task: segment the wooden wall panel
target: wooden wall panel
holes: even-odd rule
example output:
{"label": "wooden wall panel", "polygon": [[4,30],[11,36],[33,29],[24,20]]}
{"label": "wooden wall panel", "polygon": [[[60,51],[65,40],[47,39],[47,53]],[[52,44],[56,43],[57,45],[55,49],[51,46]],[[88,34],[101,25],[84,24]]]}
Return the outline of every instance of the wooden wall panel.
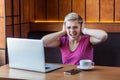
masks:
{"label": "wooden wall panel", "polygon": [[0,0],[0,18],[2,16],[3,18],[4,14],[4,0]]}
{"label": "wooden wall panel", "polygon": [[0,0],[0,48],[5,48],[5,12],[4,14],[5,10],[4,0]]}
{"label": "wooden wall panel", "polygon": [[31,25],[27,24],[21,24],[21,37],[26,38],[27,38],[27,35],[30,30],[29,31],[29,26]]}
{"label": "wooden wall panel", "polygon": [[53,1],[49,0],[35,0],[35,16],[37,17],[33,18],[36,20],[45,21],[47,17],[47,21],[50,20],[57,20],[58,17],[58,21],[63,21],[66,14],[68,14],[70,12],[76,12],[81,15],[86,22],[95,22],[100,23],[105,22],[103,23],[113,22],[111,23],[116,22],[118,22],[120,18],[119,14],[120,12],[119,5],[120,1],[118,0],[51,0]]}
{"label": "wooden wall panel", "polygon": [[[32,29],[29,31],[60,31],[62,28],[63,23],[57,22],[59,23],[31,23],[30,29]],[[88,28],[99,29],[106,30],[104,31],[111,32],[120,32],[120,24],[116,23],[112,24],[114,23],[108,23],[110,24],[106,23],[86,23],[86,25]]]}
{"label": "wooden wall panel", "polygon": [[6,16],[11,16],[11,0],[7,0],[6,2],[5,0],[5,4],[7,6],[5,6],[6,8],[5,11],[6,9],[5,13],[6,11]]}
{"label": "wooden wall panel", "polygon": [[[30,1],[28,0],[13,0],[13,2],[12,4],[12,0],[8,0],[8,1],[7,3],[7,0],[6,0],[6,6],[7,6],[6,8],[6,14],[7,12],[8,16],[6,16],[6,36],[9,37],[23,37],[21,36],[26,37],[24,36],[28,34],[27,33],[29,29],[30,28],[25,28],[28,27],[30,19],[30,14],[29,16],[30,7],[29,9],[30,5]],[[13,13],[8,13],[10,12],[12,12],[7,9],[13,10]],[[24,29],[23,26],[21,26],[22,24],[27,26],[24,26]],[[8,6],[7,5],[8,4],[10,5]],[[11,8],[8,8],[7,7],[10,7]],[[13,4],[13,6],[11,5]]]}
{"label": "wooden wall panel", "polygon": [[13,33],[11,32],[13,32],[12,27],[11,25],[7,26],[6,27],[6,37],[13,37]]}
{"label": "wooden wall panel", "polygon": [[[45,1],[47,0],[34,0],[35,2],[35,20],[41,20],[39,21],[43,20],[46,20],[46,5]],[[52,2],[52,1],[51,0],[51,2]]]}
{"label": "wooden wall panel", "polygon": [[[8,29],[7,25],[12,25],[12,20],[11,15],[12,17],[12,11],[11,13],[12,9],[12,5],[11,7],[12,3],[11,5],[11,0],[7,0],[6,2],[5,0],[5,8],[6,12],[5,10],[6,14],[5,12],[6,16],[5,14],[6,18],[5,22],[6,21],[5,27],[6,35],[4,35],[9,37],[12,36],[11,30]],[[10,35],[10,33],[11,33],[11,34]]]}
{"label": "wooden wall panel", "polygon": [[120,24],[116,23],[112,24],[114,23],[90,23],[86,24],[88,28],[99,29],[105,30],[107,32],[114,32],[112,33],[117,32],[119,33],[120,31]]}
{"label": "wooden wall panel", "polygon": [[20,32],[21,34],[20,29],[20,25],[14,25],[14,29],[12,26],[13,25],[10,25],[6,26],[6,37],[20,37]]}
{"label": "wooden wall panel", "polygon": [[[11,1],[12,3],[12,0],[7,0],[6,3],[6,25],[18,24],[20,22],[19,19],[20,15],[19,17],[20,14],[19,13],[19,0],[13,0],[13,5],[12,7]],[[12,15],[11,11],[14,11]],[[12,21],[12,20],[14,20],[13,24]],[[13,7],[13,9],[11,8]]]}
{"label": "wooden wall panel", "polygon": [[4,18],[0,18],[0,48],[5,48],[5,22]]}
{"label": "wooden wall panel", "polygon": [[24,23],[29,22],[29,0],[23,0],[21,4],[24,6],[22,7],[21,7],[23,11],[22,12],[21,17],[23,17],[22,21],[20,22]]}
{"label": "wooden wall panel", "polygon": [[62,24],[64,23],[57,22],[55,23],[31,23],[30,27],[30,31],[58,31],[62,30]]}
{"label": "wooden wall panel", "polygon": [[83,19],[84,21],[85,19],[85,0],[72,0],[72,6],[73,4],[72,9],[72,11],[78,13]]}
{"label": "wooden wall panel", "polygon": [[20,0],[21,5],[20,3],[21,8],[20,11],[21,21],[19,22],[24,23],[24,15],[23,17],[24,11],[24,0]]}
{"label": "wooden wall panel", "polygon": [[4,65],[5,63],[6,65],[6,59],[5,50],[0,50],[0,66]]}
{"label": "wooden wall panel", "polygon": [[100,22],[113,22],[114,14],[113,15],[114,11],[114,8],[113,3],[114,5],[114,0],[100,0]]}
{"label": "wooden wall panel", "polygon": [[[30,22],[33,22],[34,20],[35,14],[34,16],[35,12],[35,1],[33,0],[29,0],[30,2],[29,8],[30,6],[29,14],[30,18]],[[38,11],[39,11],[39,10],[38,9]]]}
{"label": "wooden wall panel", "polygon": [[8,25],[10,26],[6,26],[6,36],[9,37],[20,37],[20,26],[18,25],[14,25],[14,29],[12,26],[13,25]]}
{"label": "wooden wall panel", "polygon": [[18,17],[14,16],[14,24],[20,24],[20,19],[19,18],[21,17],[16,16]]}
{"label": "wooden wall panel", "polygon": [[[46,7],[47,5],[46,10],[47,8],[47,20],[52,21],[58,21],[58,0],[54,0],[50,1],[52,0],[47,0],[46,4],[47,3]],[[51,6],[51,4],[52,4],[52,5]]]}
{"label": "wooden wall panel", "polygon": [[14,0],[13,6],[14,8],[14,16],[19,16],[19,0]]}
{"label": "wooden wall panel", "polygon": [[86,22],[99,22],[99,0],[86,0]]}
{"label": "wooden wall panel", "polygon": [[[21,34],[21,37],[23,37],[23,38],[27,38],[27,33],[29,32],[29,24],[21,24],[21,30],[20,30],[20,25],[14,25],[14,28],[12,28],[12,25],[6,26],[7,29],[6,29],[6,35],[7,37],[20,37]],[[20,32],[21,31],[21,32]]]}
{"label": "wooden wall panel", "polygon": [[20,32],[21,34],[20,30],[20,26],[18,25],[14,25],[14,37],[19,38],[20,36]]}
{"label": "wooden wall panel", "polygon": [[120,0],[115,0],[115,22],[120,22]]}
{"label": "wooden wall panel", "polygon": [[12,24],[12,20],[11,17],[6,17],[6,25],[11,25]]}
{"label": "wooden wall panel", "polygon": [[72,8],[71,10],[71,0],[59,0],[59,20],[63,21],[65,16],[70,12],[71,12]]}

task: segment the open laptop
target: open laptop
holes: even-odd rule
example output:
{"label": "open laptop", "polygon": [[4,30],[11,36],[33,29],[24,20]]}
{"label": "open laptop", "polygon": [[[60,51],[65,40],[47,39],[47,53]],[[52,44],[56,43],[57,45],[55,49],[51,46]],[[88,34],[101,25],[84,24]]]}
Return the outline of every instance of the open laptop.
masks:
{"label": "open laptop", "polygon": [[32,39],[15,38],[7,38],[7,46],[8,50],[9,66],[10,68],[14,68],[28,70],[42,72],[47,72],[61,68],[63,67],[57,64],[51,64],[45,63],[44,47],[43,42],[42,40]]}

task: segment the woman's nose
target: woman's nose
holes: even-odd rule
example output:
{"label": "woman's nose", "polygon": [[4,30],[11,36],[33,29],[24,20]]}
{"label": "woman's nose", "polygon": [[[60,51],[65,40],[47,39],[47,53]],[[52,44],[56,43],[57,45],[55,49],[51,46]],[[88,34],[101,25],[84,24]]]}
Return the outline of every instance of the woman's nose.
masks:
{"label": "woman's nose", "polygon": [[73,27],[72,29],[71,27],[71,32],[74,31]]}

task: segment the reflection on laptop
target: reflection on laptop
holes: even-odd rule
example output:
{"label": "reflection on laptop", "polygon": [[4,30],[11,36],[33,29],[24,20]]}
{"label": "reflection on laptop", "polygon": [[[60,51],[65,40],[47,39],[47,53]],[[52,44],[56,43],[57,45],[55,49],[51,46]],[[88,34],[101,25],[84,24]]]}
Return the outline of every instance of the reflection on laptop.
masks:
{"label": "reflection on laptop", "polygon": [[62,68],[62,66],[55,64],[51,64],[45,63],[44,47],[43,42],[42,40],[29,39],[15,38],[7,38],[7,46],[8,50],[9,66],[10,68],[14,68],[28,70],[36,71],[41,72],[47,72],[57,69]]}

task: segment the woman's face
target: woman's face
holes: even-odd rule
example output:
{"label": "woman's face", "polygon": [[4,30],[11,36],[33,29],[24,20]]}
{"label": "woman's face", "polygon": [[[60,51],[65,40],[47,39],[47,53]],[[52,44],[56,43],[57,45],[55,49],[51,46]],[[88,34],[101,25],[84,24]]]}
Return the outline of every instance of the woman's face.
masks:
{"label": "woman's face", "polygon": [[80,23],[79,24],[78,20],[69,20],[71,21],[67,21],[66,24],[66,30],[67,34],[71,40],[78,40],[81,32],[81,27],[82,27]]}

